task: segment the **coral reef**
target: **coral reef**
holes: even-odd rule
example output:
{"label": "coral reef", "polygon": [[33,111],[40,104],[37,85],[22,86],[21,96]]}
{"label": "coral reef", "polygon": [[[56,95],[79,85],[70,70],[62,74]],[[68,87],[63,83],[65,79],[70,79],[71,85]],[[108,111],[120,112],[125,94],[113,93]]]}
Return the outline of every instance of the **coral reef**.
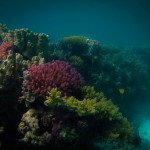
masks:
{"label": "coral reef", "polygon": [[[74,142],[77,140],[78,136],[75,130],[70,128],[68,125],[68,127],[64,125],[63,126],[63,121],[57,119],[57,114],[54,115],[54,112],[48,111],[46,111],[42,112],[34,109],[30,109],[25,113],[23,115],[21,121],[18,127],[18,130],[22,137],[20,140],[21,142],[37,146],[41,146],[50,145],[56,148],[57,147],[72,147],[74,146],[70,143],[75,144]],[[62,118],[61,118],[62,120],[64,119]],[[42,115],[42,119],[41,117]]]}
{"label": "coral reef", "polygon": [[[125,93],[121,96],[127,100],[131,96],[140,91],[142,92],[149,87],[149,68],[147,63],[146,65],[148,58],[143,61],[140,55],[136,54],[136,49],[130,50],[132,49],[125,49],[121,47],[109,46],[102,44],[95,40],[93,40],[83,36],[73,36],[69,37],[66,37],[51,47],[49,55],[50,60],[55,59],[59,59],[67,61],[78,69],[80,73],[84,76],[85,81],[88,85],[92,85],[98,90],[102,90],[106,95],[114,100],[120,99],[120,95],[119,89],[124,89]],[[83,42],[87,46],[84,51],[81,43]],[[142,55],[142,57],[147,57],[148,51],[144,50],[142,52],[146,51],[146,54]],[[76,43],[75,40],[79,44],[70,44],[72,43]],[[137,50],[137,54],[138,52],[140,50]],[[83,49],[83,54],[82,52]]]}
{"label": "coral reef", "polygon": [[48,35],[42,34],[40,34],[34,33],[27,29],[18,29],[14,30],[10,30],[5,32],[2,32],[1,37],[4,42],[6,42],[13,41],[14,45],[18,48],[18,52],[26,58],[32,58],[32,57],[37,55],[42,52],[43,52],[44,56],[46,57],[47,54],[46,54],[49,48],[49,39]]}
{"label": "coral reef", "polygon": [[136,145],[140,144],[140,138],[136,136],[133,127],[124,114],[120,112],[120,102],[125,108],[127,103],[129,108],[123,110],[128,111],[131,106],[131,96],[132,102],[137,100],[138,95],[145,92],[149,93],[150,82],[149,77],[150,72],[148,56],[149,54],[148,50],[142,51],[142,57],[140,57],[140,50],[136,53],[128,49],[106,46],[100,43],[96,40],[93,40],[84,36],[74,36],[66,37],[56,43],[50,43],[48,35],[42,34],[38,34],[26,29],[9,30],[6,25],[0,24],[0,149],[7,150],[13,148],[17,150],[22,148],[22,143],[25,150],[29,148],[34,149],[92,149],[93,147],[99,149],[122,149],[126,150],[131,149],[137,149]]}
{"label": "coral reef", "polygon": [[[76,148],[79,146],[83,146],[82,143],[92,139],[99,135],[105,138],[110,139],[116,141],[122,141],[123,143],[127,143],[131,142],[134,135],[133,129],[129,122],[122,115],[119,111],[117,106],[113,105],[113,103],[106,99],[103,94],[95,91],[93,87],[86,86],[82,88],[83,95],[83,99],[78,101],[75,97],[71,96],[71,97],[62,96],[60,91],[57,90],[57,88],[53,88],[49,93],[44,103],[48,109],[43,108],[41,109],[30,109],[23,115],[20,123],[18,129],[22,137],[20,140],[25,143],[33,145],[39,145],[37,146],[46,145],[52,146],[55,148],[61,147],[62,148]],[[96,96],[91,99],[91,98],[95,94]],[[88,92],[91,91],[91,93]]]}

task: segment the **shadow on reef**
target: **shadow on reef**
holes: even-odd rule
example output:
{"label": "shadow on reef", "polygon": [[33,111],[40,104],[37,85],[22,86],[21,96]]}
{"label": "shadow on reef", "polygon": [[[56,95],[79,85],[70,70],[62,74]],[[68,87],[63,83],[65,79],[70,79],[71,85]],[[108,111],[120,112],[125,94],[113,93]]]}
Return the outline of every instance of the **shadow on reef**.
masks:
{"label": "shadow on reef", "polygon": [[[141,140],[136,129],[123,114],[129,117],[133,106],[137,100],[141,102],[141,98],[137,99],[141,94],[143,96],[149,92],[150,84],[149,73],[150,75],[149,60],[143,61],[147,51],[142,53],[142,57],[140,57],[140,50],[135,53],[131,50],[114,47],[109,47],[102,44],[97,40],[93,40],[83,36],[74,36],[66,37],[56,43],[51,43],[49,39],[48,35],[34,33],[27,29],[8,30],[5,25],[0,24],[0,113],[0,149],[5,150],[13,149],[17,150],[21,149],[23,150],[30,149],[34,150],[63,149],[67,149],[78,150],[82,149],[89,150],[93,149],[112,150],[116,149],[129,150],[138,150]],[[120,113],[119,106],[124,113]]]}
{"label": "shadow on reef", "polygon": [[2,131],[0,136],[1,142],[1,149],[7,150],[8,149],[16,148],[17,142],[17,134],[18,134],[16,130],[17,126],[17,125],[19,122],[19,116],[17,108],[16,96],[18,96],[14,93],[17,92],[14,90],[9,91],[0,91],[0,123],[1,128],[3,128],[3,133]]}

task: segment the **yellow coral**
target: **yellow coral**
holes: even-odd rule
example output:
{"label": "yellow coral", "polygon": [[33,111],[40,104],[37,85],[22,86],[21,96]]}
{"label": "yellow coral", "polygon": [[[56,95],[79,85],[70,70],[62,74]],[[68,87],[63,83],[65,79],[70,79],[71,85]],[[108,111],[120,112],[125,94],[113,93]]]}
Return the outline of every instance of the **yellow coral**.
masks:
{"label": "yellow coral", "polygon": [[101,92],[96,92],[93,86],[85,86],[81,89],[82,91],[82,92],[84,95],[84,99],[91,99],[96,98],[97,101],[104,99],[106,99],[103,93]]}
{"label": "yellow coral", "polygon": [[113,123],[113,125],[109,131],[107,131],[106,136],[108,138],[116,139],[117,138],[122,139],[128,141],[133,137],[133,129],[127,119],[122,116],[122,113],[119,112],[119,108],[115,105],[113,104],[111,100],[109,100],[105,97],[103,93],[96,92],[93,87],[88,86],[84,86],[81,91],[82,91],[83,95],[84,95],[82,100],[78,100],[78,99],[72,96],[68,97],[61,97],[61,92],[58,91],[57,88],[54,88],[50,91],[49,96],[46,97],[45,105],[50,106],[48,107],[65,106],[71,111],[75,111],[79,116],[89,116],[89,115],[94,117],[98,120],[100,120],[100,121],[104,119],[108,121]]}
{"label": "yellow coral", "polygon": [[88,86],[84,86],[82,89],[82,91],[84,94],[84,98],[80,101],[74,97],[73,96],[65,98],[65,102],[68,108],[71,109],[75,109],[79,116],[80,115],[82,116],[87,115],[91,115],[95,114],[99,119],[106,118],[111,121],[111,120],[118,119],[122,118],[122,114],[119,112],[119,108],[115,105],[113,104],[111,100],[107,100],[103,93],[102,92],[100,93],[96,92],[93,87]]}
{"label": "yellow coral", "polygon": [[49,93],[48,97],[47,95],[46,98],[46,99],[44,103],[45,105],[53,108],[54,107],[58,106],[59,105],[63,105],[63,100],[61,98],[61,92],[56,89],[58,88],[53,88]]}
{"label": "yellow coral", "polygon": [[81,116],[88,115],[95,113],[95,102],[92,100],[86,100],[80,101],[75,98],[76,97],[70,96],[72,97],[68,97],[65,101],[67,106],[70,110],[75,109],[75,110],[78,114],[79,115]]}

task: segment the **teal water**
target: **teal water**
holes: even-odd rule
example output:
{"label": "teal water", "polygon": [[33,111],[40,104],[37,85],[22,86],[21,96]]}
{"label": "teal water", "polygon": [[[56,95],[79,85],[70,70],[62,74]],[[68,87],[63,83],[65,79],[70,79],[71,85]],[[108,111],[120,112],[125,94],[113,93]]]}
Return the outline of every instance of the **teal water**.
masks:
{"label": "teal water", "polygon": [[0,18],[0,22],[7,24],[11,28],[28,28],[33,31],[36,32],[49,34],[52,40],[56,41],[61,38],[65,36],[74,35],[85,35],[98,40],[105,43],[122,46],[148,45],[149,45],[150,41],[150,28],[149,30],[150,22],[149,20],[150,16],[150,4],[149,0],[122,0],[124,1],[116,0],[39,0],[35,1],[25,0],[16,0],[12,1],[10,0],[6,1],[2,0],[0,12],[1,16]]}

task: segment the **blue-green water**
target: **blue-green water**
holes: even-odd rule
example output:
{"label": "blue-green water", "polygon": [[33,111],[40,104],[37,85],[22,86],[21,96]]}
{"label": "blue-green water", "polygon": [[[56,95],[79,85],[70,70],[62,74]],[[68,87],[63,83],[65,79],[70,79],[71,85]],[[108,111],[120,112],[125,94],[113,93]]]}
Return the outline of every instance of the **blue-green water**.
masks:
{"label": "blue-green water", "polygon": [[7,24],[11,28],[28,28],[35,32],[44,33],[49,34],[52,40],[56,41],[61,38],[65,36],[76,35],[85,35],[98,40],[105,43],[118,45],[121,46],[130,46],[145,45],[149,45],[150,41],[150,28],[149,30],[150,22],[150,4],[149,0],[93,0],[32,0],[34,1],[26,0],[16,0],[12,1],[10,0],[6,1],[2,0],[0,12],[1,16],[0,18],[0,22]]}

